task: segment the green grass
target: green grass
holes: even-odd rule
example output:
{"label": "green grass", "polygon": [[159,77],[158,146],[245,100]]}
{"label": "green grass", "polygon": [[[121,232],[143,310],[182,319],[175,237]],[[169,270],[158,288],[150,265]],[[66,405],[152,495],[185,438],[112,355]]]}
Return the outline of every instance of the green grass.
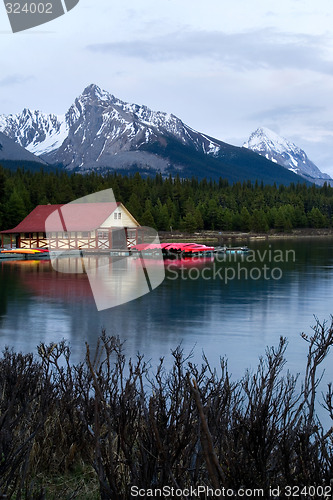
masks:
{"label": "green grass", "polygon": [[93,468],[85,465],[78,465],[75,470],[63,475],[56,475],[52,476],[38,475],[35,479],[36,485],[43,485],[46,500],[67,500],[71,499],[82,500],[96,500],[100,499],[99,486],[98,480],[95,472]]}

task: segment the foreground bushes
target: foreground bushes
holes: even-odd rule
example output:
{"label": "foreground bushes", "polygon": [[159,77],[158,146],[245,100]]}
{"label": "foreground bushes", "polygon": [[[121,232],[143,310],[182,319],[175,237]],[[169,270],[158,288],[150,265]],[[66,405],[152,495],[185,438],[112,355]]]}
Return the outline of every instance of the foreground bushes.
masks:
{"label": "foreground bushes", "polygon": [[[108,499],[131,499],[131,486],[147,489],[168,486],[182,489],[189,486],[206,485],[215,488],[262,488],[267,498],[269,485],[329,485],[333,476],[332,429],[325,431],[315,415],[316,391],[318,385],[317,368],[326,356],[333,341],[333,325],[316,323],[311,337],[303,336],[309,347],[305,378],[301,388],[296,377],[283,372],[286,340],[281,338],[278,347],[268,348],[255,373],[246,372],[241,381],[230,380],[226,361],[222,359],[218,370],[212,370],[207,359],[198,368],[177,348],[173,353],[174,362],[171,371],[164,370],[163,358],[153,375],[141,355],[134,361],[125,361],[120,340],[102,333],[93,357],[87,344],[85,363],[71,366],[69,346],[65,343],[38,346],[38,358],[5,350],[0,361],[0,498],[31,499],[57,498]],[[325,398],[325,407],[333,420],[333,393],[330,385]]]}

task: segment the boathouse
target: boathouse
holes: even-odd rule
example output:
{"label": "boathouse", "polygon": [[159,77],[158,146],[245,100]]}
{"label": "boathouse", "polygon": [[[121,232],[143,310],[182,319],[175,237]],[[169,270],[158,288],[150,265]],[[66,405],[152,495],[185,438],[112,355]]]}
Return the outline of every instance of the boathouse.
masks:
{"label": "boathouse", "polygon": [[10,236],[10,248],[48,248],[54,250],[80,249],[93,250],[125,249],[142,241],[140,225],[121,202],[99,202],[97,203],[72,203],[64,205],[39,205],[14,228],[9,230],[1,231],[1,244],[3,248],[5,235]]}

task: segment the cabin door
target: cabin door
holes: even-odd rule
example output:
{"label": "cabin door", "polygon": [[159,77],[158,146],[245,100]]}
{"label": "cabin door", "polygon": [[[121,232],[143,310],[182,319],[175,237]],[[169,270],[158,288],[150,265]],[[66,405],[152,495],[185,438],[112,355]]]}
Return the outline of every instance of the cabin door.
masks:
{"label": "cabin door", "polygon": [[127,249],[127,245],[126,234],[124,229],[113,229],[112,232],[112,249],[120,249],[122,250]]}

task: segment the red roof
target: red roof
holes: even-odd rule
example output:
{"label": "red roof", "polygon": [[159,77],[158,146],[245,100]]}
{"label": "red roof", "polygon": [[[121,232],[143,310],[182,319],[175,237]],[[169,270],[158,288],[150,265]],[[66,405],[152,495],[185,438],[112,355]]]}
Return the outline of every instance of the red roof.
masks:
{"label": "red roof", "polygon": [[14,233],[45,232],[90,231],[100,227],[121,202],[102,202],[100,203],[76,203],[52,205],[39,205],[21,222],[14,228],[9,230],[1,231],[1,233]]}

